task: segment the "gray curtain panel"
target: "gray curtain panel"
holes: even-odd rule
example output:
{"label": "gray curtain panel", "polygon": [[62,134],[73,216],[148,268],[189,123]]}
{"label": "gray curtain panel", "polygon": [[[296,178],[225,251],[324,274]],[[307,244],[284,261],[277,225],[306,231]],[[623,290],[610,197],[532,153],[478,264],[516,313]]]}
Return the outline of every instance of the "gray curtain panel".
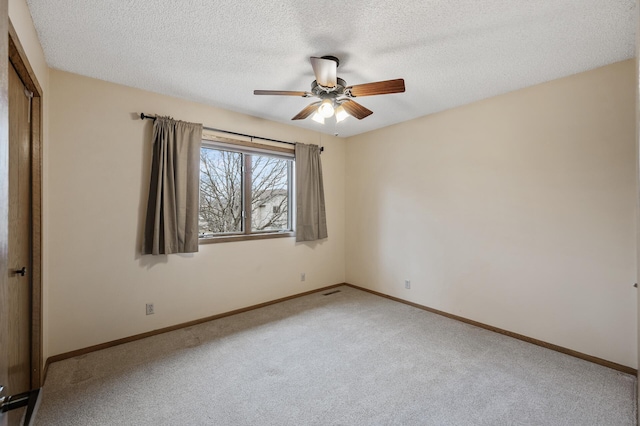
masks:
{"label": "gray curtain panel", "polygon": [[202,125],[173,120],[167,117],[159,117],[154,121],[153,134],[153,155],[149,194],[142,253],[155,255],[177,253],[190,253],[198,251],[198,219],[199,195],[200,151],[202,135]]}
{"label": "gray curtain panel", "polygon": [[317,145],[309,145],[296,143],[295,147],[296,193],[296,242],[317,240],[327,238],[327,231],[324,195],[320,149]]}

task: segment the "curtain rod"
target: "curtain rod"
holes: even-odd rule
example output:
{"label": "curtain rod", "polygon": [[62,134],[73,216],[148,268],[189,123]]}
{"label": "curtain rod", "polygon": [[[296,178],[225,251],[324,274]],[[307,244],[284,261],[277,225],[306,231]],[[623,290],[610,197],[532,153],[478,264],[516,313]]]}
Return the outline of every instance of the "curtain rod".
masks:
{"label": "curtain rod", "polygon": [[[291,142],[273,139],[267,138],[251,135],[229,131],[208,127],[203,126],[203,129],[211,131],[214,131],[239,136],[248,137],[252,139],[257,139],[274,142],[287,144],[291,145],[295,145],[295,142]],[[141,113],[139,118],[142,120],[146,119],[150,119],[155,121],[156,117],[148,115]],[[320,152],[324,151],[324,147],[320,147]]]}

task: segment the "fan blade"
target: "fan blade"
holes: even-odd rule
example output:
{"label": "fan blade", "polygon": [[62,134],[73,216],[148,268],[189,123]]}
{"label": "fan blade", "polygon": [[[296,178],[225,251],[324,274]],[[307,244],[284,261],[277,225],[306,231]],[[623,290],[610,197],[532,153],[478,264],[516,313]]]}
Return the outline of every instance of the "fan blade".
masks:
{"label": "fan blade", "polygon": [[314,102],[306,107],[295,116],[291,119],[294,120],[299,120],[307,118],[310,115],[317,110],[317,108],[320,103],[321,102]]}
{"label": "fan blade", "polygon": [[254,90],[254,95],[277,95],[292,96],[296,96],[307,97],[313,95],[308,92],[300,91],[285,91],[265,90]]}
{"label": "fan blade", "polygon": [[310,60],[313,68],[317,83],[322,86],[327,87],[335,87],[337,83],[337,62],[331,59],[327,59],[315,57],[311,57]]}
{"label": "fan blade", "polygon": [[351,100],[346,101],[341,103],[345,110],[352,116],[360,120],[372,114],[373,112],[356,102]]}
{"label": "fan blade", "polygon": [[347,88],[353,97],[399,93],[405,92],[404,79],[395,79],[391,80],[355,85]]}

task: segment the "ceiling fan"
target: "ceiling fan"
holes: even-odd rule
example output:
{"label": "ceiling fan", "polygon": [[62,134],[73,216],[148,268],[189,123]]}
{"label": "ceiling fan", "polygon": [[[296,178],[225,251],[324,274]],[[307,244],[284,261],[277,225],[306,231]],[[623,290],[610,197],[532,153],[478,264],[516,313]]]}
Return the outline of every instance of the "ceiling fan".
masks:
{"label": "ceiling fan", "polygon": [[291,119],[298,120],[304,119],[313,114],[312,119],[324,125],[324,119],[335,115],[338,123],[350,115],[358,119],[362,119],[374,113],[351,98],[384,94],[400,93],[405,91],[404,79],[398,79],[375,82],[350,86],[342,79],[337,77],[337,69],[339,65],[339,59],[333,56],[310,57],[311,64],[316,78],[311,85],[311,92],[297,91],[254,90],[254,95],[275,95],[309,97],[315,97],[321,99],[306,107]]}

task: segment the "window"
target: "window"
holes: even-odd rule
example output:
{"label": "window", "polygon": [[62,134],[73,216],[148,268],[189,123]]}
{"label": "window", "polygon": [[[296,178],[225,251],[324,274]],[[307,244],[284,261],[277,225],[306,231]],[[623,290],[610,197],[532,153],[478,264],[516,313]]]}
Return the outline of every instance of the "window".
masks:
{"label": "window", "polygon": [[272,150],[270,146],[250,144],[251,147],[218,142],[204,141],[201,149],[200,180],[199,233],[201,242],[216,242],[241,239],[290,236],[292,232],[292,211],[291,213],[293,170],[293,150]]}

